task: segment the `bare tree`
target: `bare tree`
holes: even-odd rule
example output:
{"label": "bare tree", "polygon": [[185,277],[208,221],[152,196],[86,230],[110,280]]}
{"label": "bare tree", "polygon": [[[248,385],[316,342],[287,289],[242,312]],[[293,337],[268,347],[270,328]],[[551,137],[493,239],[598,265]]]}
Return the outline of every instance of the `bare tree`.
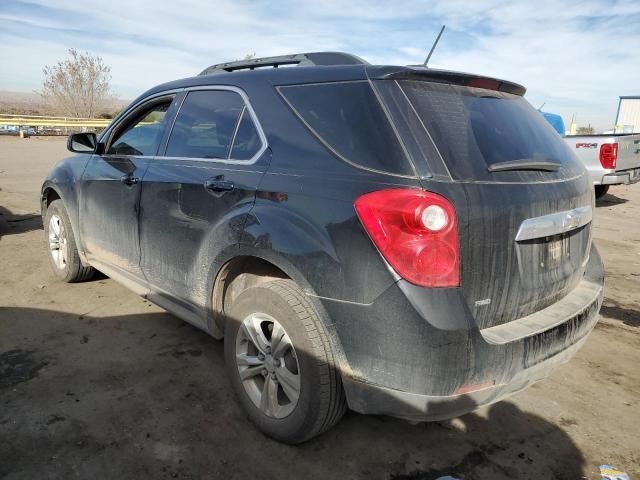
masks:
{"label": "bare tree", "polygon": [[246,53],[243,59],[244,60],[250,60],[256,58],[256,53],[254,52],[250,53]]}
{"label": "bare tree", "polygon": [[69,57],[53,66],[44,66],[43,71],[44,77],[43,88],[40,93],[47,102],[56,110],[70,116],[92,118],[96,115],[98,110],[109,96],[111,76],[111,67],[105,64],[101,57],[92,55],[87,52],[81,53],[74,49],[69,49]]}

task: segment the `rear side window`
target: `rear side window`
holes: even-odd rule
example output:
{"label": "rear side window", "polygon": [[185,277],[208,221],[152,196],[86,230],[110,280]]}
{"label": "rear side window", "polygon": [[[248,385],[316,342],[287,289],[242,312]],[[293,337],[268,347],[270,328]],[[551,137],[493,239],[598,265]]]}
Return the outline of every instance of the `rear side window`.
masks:
{"label": "rear side window", "polygon": [[399,82],[444,160],[454,179],[498,180],[509,172],[491,173],[487,169],[491,164],[520,160],[547,160],[557,162],[566,167],[576,167],[572,153],[564,142],[538,112],[521,96],[477,88],[440,84],[422,81],[404,81]]}
{"label": "rear side window", "polygon": [[261,145],[261,141],[254,123],[248,110],[244,108],[233,144],[230,157],[236,160],[249,160],[257,153]]}
{"label": "rear side window", "polygon": [[398,139],[386,115],[368,82],[364,81],[356,81],[288,86],[279,88],[280,93],[298,116],[326,147],[344,160],[357,166],[398,175],[415,176],[413,168],[406,156]]}
{"label": "rear side window", "polygon": [[177,116],[169,139],[165,155],[172,157],[249,160],[257,153],[261,145],[261,141],[254,123],[241,96],[236,92],[224,90],[215,91],[195,91],[189,92],[183,103]]}

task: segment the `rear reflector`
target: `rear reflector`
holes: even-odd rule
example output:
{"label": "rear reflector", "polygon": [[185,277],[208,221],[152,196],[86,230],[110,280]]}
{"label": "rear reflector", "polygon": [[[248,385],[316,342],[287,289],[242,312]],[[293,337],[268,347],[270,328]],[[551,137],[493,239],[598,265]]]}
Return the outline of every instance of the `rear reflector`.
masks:
{"label": "rear reflector", "polygon": [[457,220],[454,207],[447,199],[435,193],[412,189],[387,189],[366,194],[356,199],[355,208],[365,229],[380,252],[396,272],[405,279],[417,285],[427,287],[455,287],[460,285],[459,270],[459,250]]}
{"label": "rear reflector", "polygon": [[465,385],[455,390],[453,394],[456,395],[468,394],[474,392],[480,391],[489,388],[493,387],[495,385],[495,381],[490,381],[477,384],[471,384]]}
{"label": "rear reflector", "polygon": [[608,169],[616,169],[617,161],[618,143],[602,143],[600,149],[600,153],[599,157],[602,167]]}

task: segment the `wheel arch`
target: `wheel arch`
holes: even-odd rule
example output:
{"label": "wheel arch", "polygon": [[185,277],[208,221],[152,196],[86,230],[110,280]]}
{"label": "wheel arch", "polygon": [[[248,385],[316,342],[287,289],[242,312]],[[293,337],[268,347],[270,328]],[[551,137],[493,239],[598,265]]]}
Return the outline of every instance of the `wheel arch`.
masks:
{"label": "wheel arch", "polygon": [[208,321],[210,333],[217,338],[222,338],[226,319],[225,314],[225,307],[242,291],[252,286],[275,278],[290,279],[296,282],[307,294],[313,291],[300,272],[289,262],[273,252],[246,246],[239,246],[227,251],[214,263],[220,267],[212,269],[210,304],[208,310],[210,314]]}
{"label": "wheel arch", "polygon": [[248,288],[275,278],[290,279],[290,277],[281,269],[272,263],[260,257],[248,255],[242,255],[233,258],[225,263],[219,271],[214,283],[212,301],[212,306],[214,311],[223,313],[228,307],[231,302],[238,296],[240,292]]}
{"label": "wheel arch", "polygon": [[46,215],[47,209],[52,202],[59,199],[62,200],[62,197],[58,189],[52,184],[45,183],[43,186],[40,200],[41,206],[41,213],[43,220]]}
{"label": "wheel arch", "polygon": [[42,221],[44,222],[46,218],[48,207],[53,201],[60,200],[63,204],[70,222],[74,238],[79,255],[83,265],[88,266],[88,264],[81,241],[79,231],[79,222],[77,208],[77,202],[74,197],[73,192],[66,184],[55,182],[51,180],[46,180],[42,187],[40,201]]}
{"label": "wheel arch", "polygon": [[208,321],[209,332],[216,338],[222,338],[224,334],[224,324],[227,319],[225,313],[225,305],[247,288],[278,278],[292,280],[300,287],[316,310],[327,331],[332,346],[337,369],[341,376],[348,375],[351,370],[333,322],[311,286],[293,264],[271,251],[261,250],[241,246],[234,256],[227,258],[216,272],[213,282],[211,300],[210,317]]}
{"label": "wheel arch", "polygon": [[[289,261],[275,252],[242,245],[233,255],[229,255],[220,263],[221,267],[216,270],[212,284],[210,314],[208,321],[210,333],[217,338],[223,338],[225,318],[225,302],[229,302],[242,291],[252,286],[277,278],[292,280],[301,288],[318,313],[319,317],[326,328],[330,338],[338,368],[341,373],[350,371],[343,349],[333,322],[312,287],[301,272]],[[230,295],[225,299],[226,294]]]}

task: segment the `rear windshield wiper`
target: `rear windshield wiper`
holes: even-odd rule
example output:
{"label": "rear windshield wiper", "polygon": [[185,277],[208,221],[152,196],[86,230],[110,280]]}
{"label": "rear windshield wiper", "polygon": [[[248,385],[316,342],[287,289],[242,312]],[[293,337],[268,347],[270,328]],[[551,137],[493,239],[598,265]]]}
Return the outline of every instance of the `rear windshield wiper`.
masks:
{"label": "rear windshield wiper", "polygon": [[494,163],[488,166],[488,172],[527,170],[550,171],[556,171],[560,168],[561,164],[555,161],[548,160],[526,159],[520,159],[516,160]]}

